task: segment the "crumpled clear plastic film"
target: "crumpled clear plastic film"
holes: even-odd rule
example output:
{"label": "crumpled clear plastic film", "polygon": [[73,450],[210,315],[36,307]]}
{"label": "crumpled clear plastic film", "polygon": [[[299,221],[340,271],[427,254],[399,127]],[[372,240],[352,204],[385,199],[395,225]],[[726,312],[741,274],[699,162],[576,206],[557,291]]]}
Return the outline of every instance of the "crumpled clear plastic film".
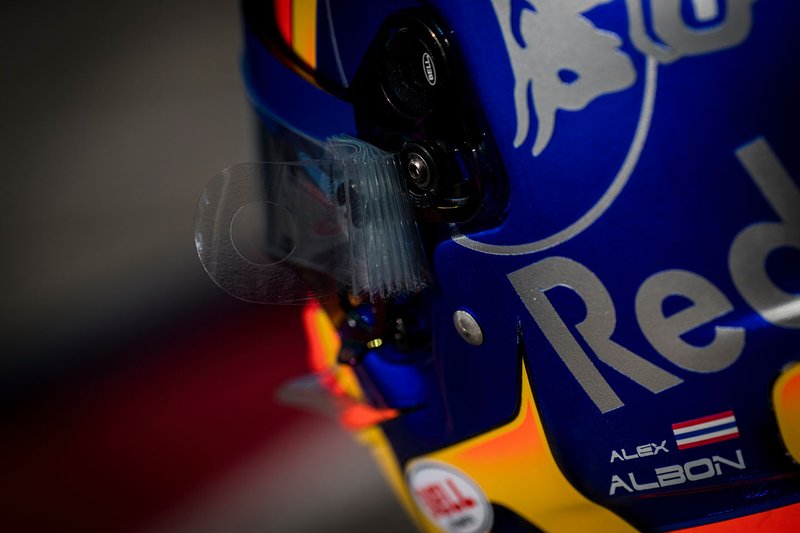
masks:
{"label": "crumpled clear plastic film", "polygon": [[299,303],[312,298],[332,295],[342,288],[373,301],[397,295],[417,292],[428,284],[429,274],[397,158],[357,139],[340,137],[330,140],[327,147],[328,159],[277,163],[244,163],[228,168],[211,180],[200,198],[195,219],[195,240],[199,257],[208,274],[222,289],[243,300],[261,303]]}

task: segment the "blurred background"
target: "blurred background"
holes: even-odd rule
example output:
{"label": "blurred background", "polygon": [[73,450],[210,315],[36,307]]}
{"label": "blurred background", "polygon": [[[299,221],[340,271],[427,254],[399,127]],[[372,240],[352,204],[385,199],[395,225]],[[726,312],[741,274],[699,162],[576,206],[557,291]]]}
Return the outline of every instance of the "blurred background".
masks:
{"label": "blurred background", "polygon": [[299,309],[258,306],[235,301],[212,284],[198,262],[193,241],[194,209],[203,187],[220,169],[255,157],[255,120],[248,107],[239,72],[240,24],[237,2],[204,0],[190,3],[149,0],[125,3],[84,0],[65,2],[34,0],[0,2],[1,71],[0,100],[3,163],[0,271],[2,301],[0,381],[0,531],[312,532],[317,531],[413,531],[364,449],[334,423],[275,403],[274,392],[280,384],[305,372],[305,349]]}

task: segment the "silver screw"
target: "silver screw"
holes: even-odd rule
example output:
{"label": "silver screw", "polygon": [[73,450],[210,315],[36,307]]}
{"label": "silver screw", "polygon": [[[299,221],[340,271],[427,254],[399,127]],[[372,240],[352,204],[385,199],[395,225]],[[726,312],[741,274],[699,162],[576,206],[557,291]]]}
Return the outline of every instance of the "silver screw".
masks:
{"label": "silver screw", "polygon": [[410,176],[414,183],[421,188],[426,187],[430,181],[430,175],[427,162],[423,158],[423,157],[416,153],[411,153],[408,157],[408,163],[407,168]]}
{"label": "silver screw", "polygon": [[469,344],[475,346],[481,346],[484,340],[483,334],[481,329],[475,318],[468,312],[464,310],[456,310],[453,316],[454,325],[457,331],[463,340]]}

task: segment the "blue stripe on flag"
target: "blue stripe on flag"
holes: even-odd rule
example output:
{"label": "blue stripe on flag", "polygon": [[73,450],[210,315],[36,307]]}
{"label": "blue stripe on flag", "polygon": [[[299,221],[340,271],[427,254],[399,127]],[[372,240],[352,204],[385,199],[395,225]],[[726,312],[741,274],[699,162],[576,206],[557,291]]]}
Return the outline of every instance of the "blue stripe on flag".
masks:
{"label": "blue stripe on flag", "polygon": [[726,429],[733,428],[737,426],[735,421],[716,426],[711,427],[696,431],[679,434],[675,435],[677,440],[682,440],[688,438],[699,436],[712,433]]}

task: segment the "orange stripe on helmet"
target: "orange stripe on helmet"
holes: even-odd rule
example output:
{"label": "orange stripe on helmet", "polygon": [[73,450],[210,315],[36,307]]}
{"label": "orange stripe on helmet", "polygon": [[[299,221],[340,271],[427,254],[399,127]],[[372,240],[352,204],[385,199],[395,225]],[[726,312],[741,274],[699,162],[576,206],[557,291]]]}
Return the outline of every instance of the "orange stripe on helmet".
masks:
{"label": "orange stripe on helmet", "polygon": [[316,46],[317,20],[317,0],[294,0],[292,4],[292,15],[291,19],[292,25],[292,47],[299,57],[309,66],[313,69],[317,67]]}
{"label": "orange stripe on helmet", "polygon": [[[773,387],[773,403],[781,437],[787,450],[796,461],[800,462],[800,361],[788,366]],[[800,529],[800,520],[797,527]]]}

